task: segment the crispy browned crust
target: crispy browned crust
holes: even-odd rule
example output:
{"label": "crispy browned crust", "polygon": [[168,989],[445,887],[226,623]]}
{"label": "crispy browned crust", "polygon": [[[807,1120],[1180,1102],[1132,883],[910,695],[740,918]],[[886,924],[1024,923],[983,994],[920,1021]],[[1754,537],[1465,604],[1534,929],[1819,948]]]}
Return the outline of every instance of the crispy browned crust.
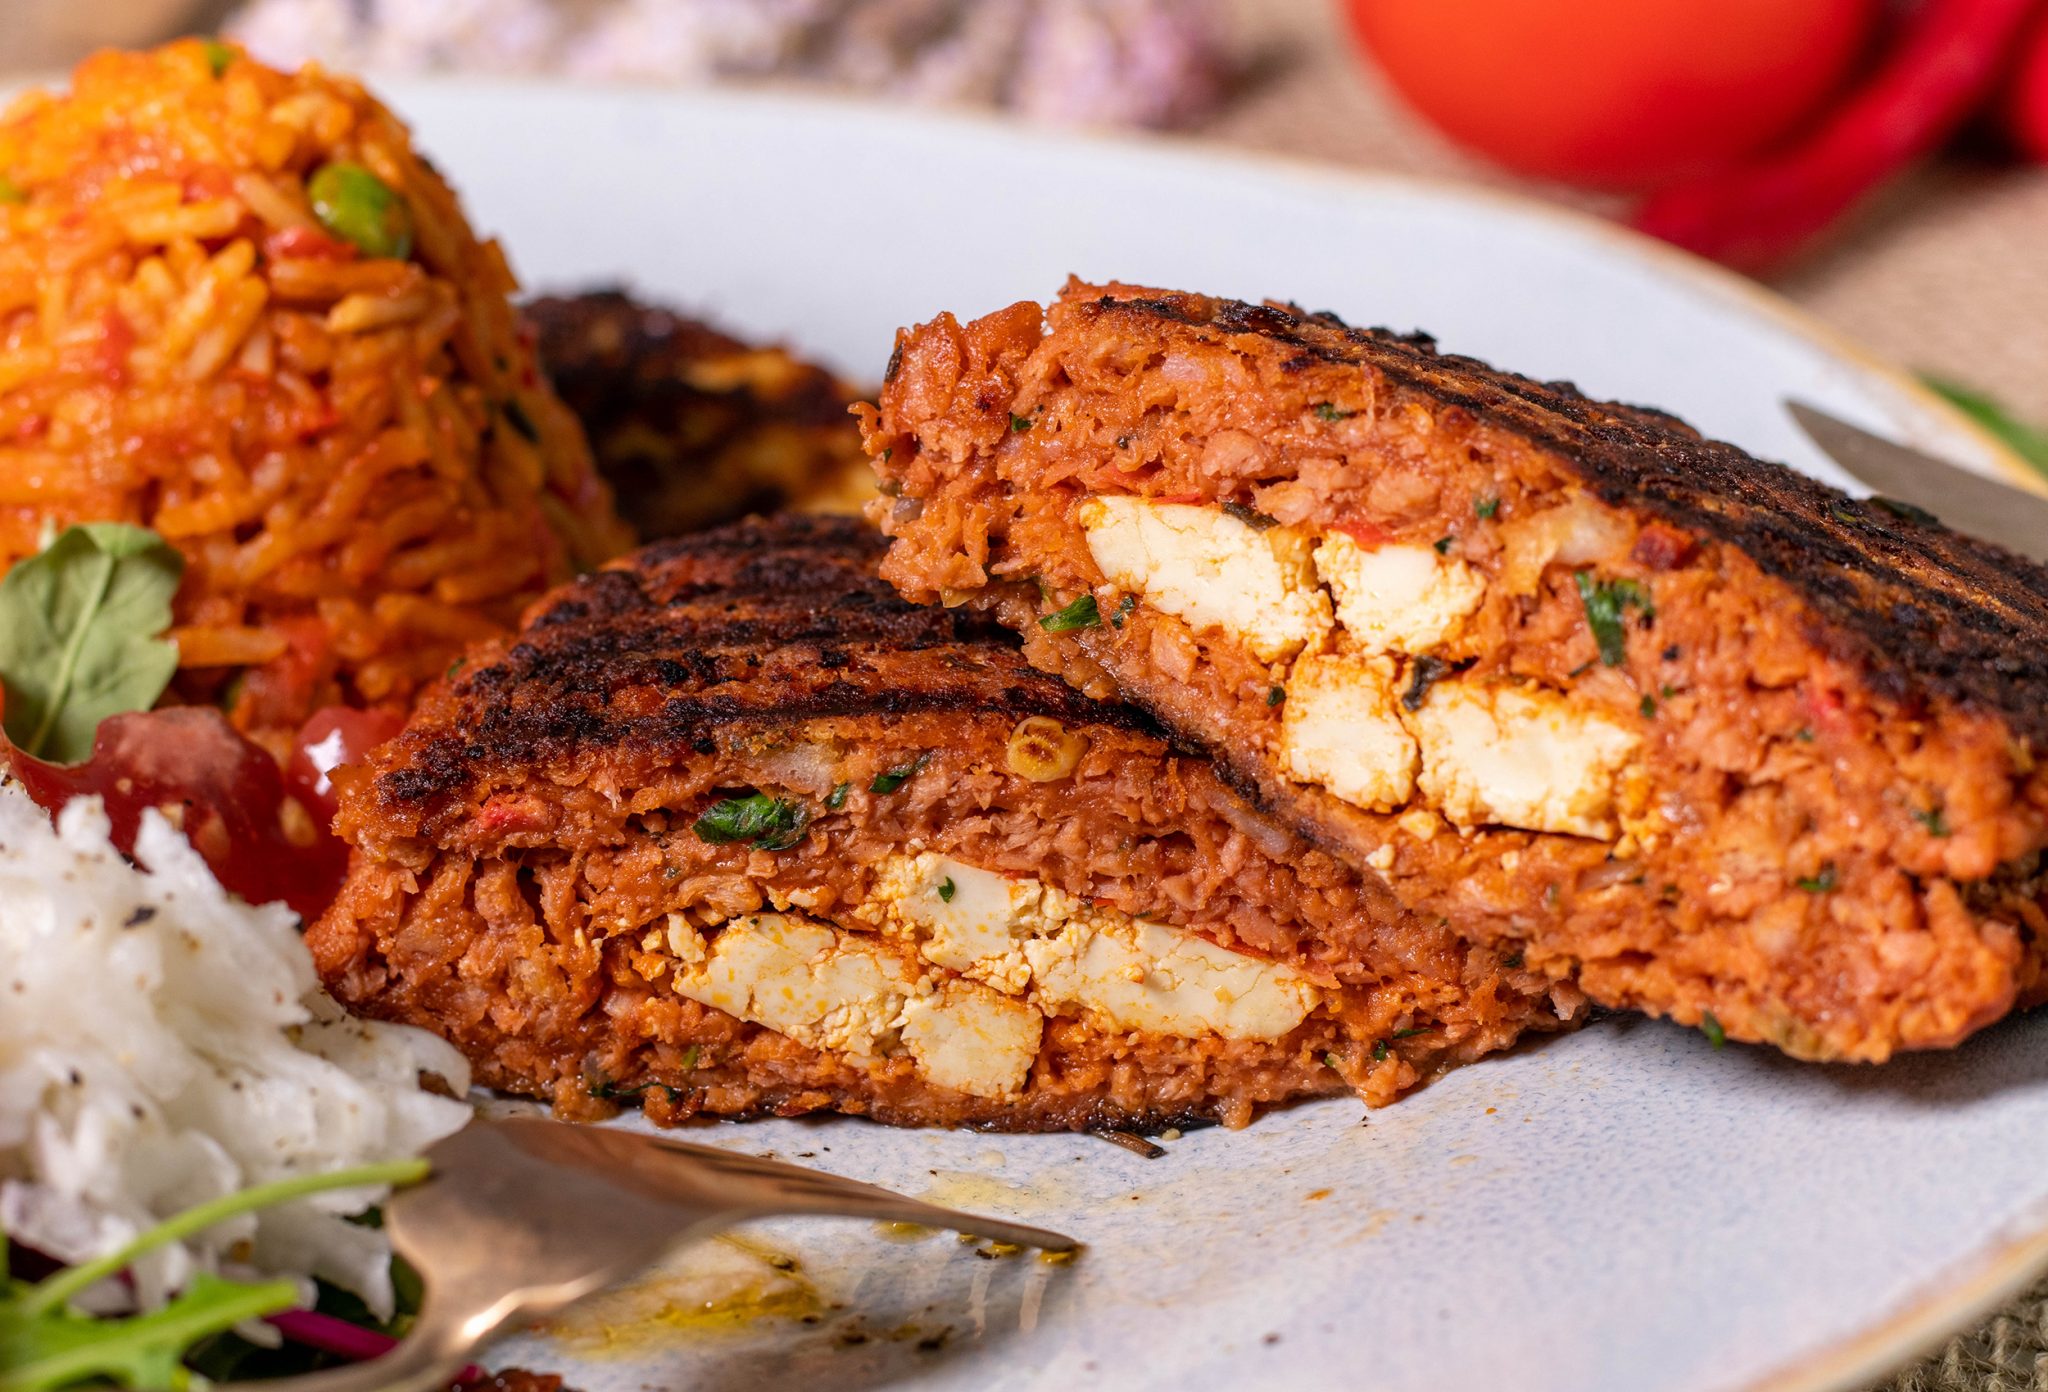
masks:
{"label": "crispy browned crust", "polygon": [[907,605],[873,571],[886,542],[855,519],[783,515],[651,545],[631,559],[554,593],[535,608],[518,642],[486,649],[426,701],[408,731],[378,759],[372,795],[379,814],[415,826],[414,835],[434,837],[452,808],[467,814],[487,788],[522,783],[538,771],[586,770],[601,762],[615,775],[668,763],[684,750],[705,757],[768,729],[814,719],[973,715],[1010,727],[1026,716],[1046,716],[1077,728],[1132,731],[1163,740],[1153,722],[1131,706],[1093,702],[1026,663],[1005,631],[979,613]]}
{"label": "crispy browned crust", "polygon": [[562,398],[583,424],[600,469],[618,497],[621,513],[643,541],[696,531],[745,516],[787,507],[852,512],[872,493],[872,483],[848,409],[858,395],[845,381],[779,347],[750,344],[694,319],[613,289],[538,298],[525,305],[522,314],[537,336],[538,356]]}
{"label": "crispy browned crust", "polygon": [[[984,608],[1023,634],[1029,658],[1095,696],[1127,698],[1212,756],[1234,788],[1297,831],[1385,883],[1401,903],[1581,984],[1602,1003],[1649,1010],[1812,1057],[1879,1060],[1899,1049],[1947,1046],[2040,994],[2047,905],[2034,867],[2048,836],[2048,787],[2032,752],[2044,720],[2044,571],[2003,552],[1702,439],[1668,415],[1604,403],[1435,352],[1426,339],[1348,328],[1329,316],[1132,287],[1071,284],[1051,309],[1021,303],[964,325],[946,315],[901,336],[866,438],[893,502],[872,509],[894,540],[883,572],[910,597]],[[1562,691],[1640,736],[1635,821],[1618,842],[1481,825],[1455,834],[1426,807],[1370,812],[1287,775],[1278,758],[1286,666],[1260,662],[1234,638],[1137,603],[1122,622],[1047,632],[1038,620],[1082,592],[1106,615],[1128,601],[1097,567],[1074,511],[1086,495],[1117,492],[1248,508],[1314,531],[1353,529],[1456,556],[1490,578],[1486,599],[1443,659],[1468,677]],[[1628,540],[1592,559],[1542,566],[1526,590],[1503,582],[1510,541],[1565,504],[1598,510]],[[1579,579],[1632,583],[1655,604],[1631,615],[1615,658],[1595,647]]]}
{"label": "crispy browned crust", "polygon": [[1429,336],[1351,327],[1332,314],[1183,293],[1102,294],[1075,307],[1113,334],[1125,320],[1144,333],[1159,319],[1200,332],[1256,335],[1270,342],[1291,372],[1322,364],[1371,371],[1395,387],[1465,411],[1552,454],[1604,503],[1671,523],[1698,537],[1728,544],[1796,592],[1814,614],[1813,642],[1855,662],[1874,693],[1910,712],[1942,700],[2001,718],[2015,735],[2048,748],[2048,568],[1989,543],[1880,503],[1860,501],[1777,462],[1760,460],[1725,442],[1705,438],[1674,416],[1659,411],[1589,399],[1568,382],[1538,383],[1471,358],[1439,352]]}
{"label": "crispy browned crust", "polygon": [[[636,1101],[659,1120],[843,1110],[893,1122],[1022,1129],[1168,1126],[1199,1118],[1245,1121],[1258,1106],[1355,1088],[1373,1103],[1577,1013],[1578,996],[1490,950],[1471,947],[1230,794],[1206,759],[1175,750],[1135,709],[1092,701],[1026,664],[1007,632],[969,611],[910,607],[874,574],[884,543],[854,519],[783,515],[655,545],[540,602],[519,638],[482,647],[420,706],[409,729],[346,780],[338,828],[357,848],[344,892],[307,938],[325,980],[353,1010],[435,1028],[468,1052],[485,1083],[547,1097],[573,1116]],[[926,1085],[904,1059],[857,1061],[820,1052],[677,996],[659,983],[670,961],[646,929],[676,911],[706,922],[799,901],[859,932],[842,910],[864,903],[876,863],[910,845],[1038,879],[1128,913],[1146,913],[1243,950],[1293,961],[1323,986],[1331,1002],[1284,1040],[1152,1039],[1055,1016],[1031,1086],[1017,1099],[974,1098]],[[689,827],[711,801],[751,788],[799,800],[812,818],[798,842],[778,852],[702,841]],[[1039,785],[1004,769],[1009,732],[1026,716],[1044,716],[1087,738],[1087,754],[1065,780]],[[917,772],[879,793],[874,775],[899,768]]]}

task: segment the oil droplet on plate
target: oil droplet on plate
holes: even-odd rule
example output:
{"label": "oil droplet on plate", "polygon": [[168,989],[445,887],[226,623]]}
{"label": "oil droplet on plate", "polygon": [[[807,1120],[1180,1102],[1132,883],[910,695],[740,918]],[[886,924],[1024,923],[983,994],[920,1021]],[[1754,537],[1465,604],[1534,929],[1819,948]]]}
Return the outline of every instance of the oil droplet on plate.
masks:
{"label": "oil droplet on plate", "polygon": [[586,1358],[632,1358],[679,1336],[740,1329],[766,1319],[796,1319],[823,1314],[827,1305],[794,1258],[746,1239],[724,1236],[686,1249],[637,1279],[599,1294],[537,1327],[537,1332],[561,1344],[569,1353]]}

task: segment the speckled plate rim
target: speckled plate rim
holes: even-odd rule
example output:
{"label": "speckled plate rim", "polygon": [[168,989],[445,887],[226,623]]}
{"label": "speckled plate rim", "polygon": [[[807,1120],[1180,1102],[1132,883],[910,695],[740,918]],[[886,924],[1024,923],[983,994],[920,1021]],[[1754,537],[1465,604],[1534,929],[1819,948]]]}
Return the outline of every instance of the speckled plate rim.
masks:
{"label": "speckled plate rim", "polygon": [[2029,1219],[2030,1229],[1956,1272],[1944,1288],[1914,1300],[1861,1333],[1748,1384],[1743,1392],[1856,1392],[1886,1378],[1998,1311],[2048,1273],[2048,1210],[2037,1210]]}

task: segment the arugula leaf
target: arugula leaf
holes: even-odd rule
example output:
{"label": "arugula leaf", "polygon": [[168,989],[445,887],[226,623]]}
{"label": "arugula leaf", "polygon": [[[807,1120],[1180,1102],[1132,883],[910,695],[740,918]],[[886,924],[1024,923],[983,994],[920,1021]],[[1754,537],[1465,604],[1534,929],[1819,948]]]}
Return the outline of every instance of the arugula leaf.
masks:
{"label": "arugula leaf", "polygon": [[183,1360],[193,1348],[244,1321],[296,1306],[299,1285],[290,1279],[254,1284],[231,1281],[202,1272],[159,1310],[123,1318],[97,1318],[74,1310],[69,1301],[99,1282],[118,1274],[144,1253],[192,1235],[232,1217],[316,1193],[348,1188],[414,1183],[426,1176],[429,1166],[423,1158],[369,1164],[323,1174],[296,1176],[252,1187],[182,1210],[103,1257],[62,1269],[34,1285],[11,1282],[0,1288],[0,1392],[45,1392],[103,1381],[152,1392],[177,1392],[198,1385]]}
{"label": "arugula leaf", "polygon": [[113,522],[70,526],[39,554],[17,564],[0,582],[0,682],[5,688],[4,729],[25,753],[67,764],[89,758],[97,726],[107,716],[151,707],[169,683],[178,663],[177,648],[161,636],[171,624],[171,602],[183,569],[182,555],[154,532]]}
{"label": "arugula leaf", "polygon": [[1644,589],[1632,580],[1595,581],[1589,571],[1576,572],[1575,579],[1590,628],[1596,641],[1601,662],[1609,667],[1622,665],[1626,656],[1624,617],[1627,610],[1633,607],[1649,617],[1654,617],[1654,607]]}
{"label": "arugula leaf", "polygon": [[25,1299],[0,1300],[0,1392],[49,1392],[105,1379],[120,1387],[162,1392],[180,1392],[195,1383],[182,1361],[185,1350],[244,1321],[290,1308],[298,1302],[298,1285],[289,1279],[248,1285],[201,1272],[175,1297],[155,1312],[122,1318],[94,1318],[63,1307],[32,1313]]}
{"label": "arugula leaf", "polygon": [[1993,397],[1949,380],[1931,376],[1922,377],[1925,384],[1963,412],[2043,474],[2048,476],[2048,432],[2015,417]]}
{"label": "arugula leaf", "polygon": [[756,791],[745,796],[724,799],[712,805],[694,822],[692,830],[701,841],[715,845],[747,840],[757,848],[772,851],[786,850],[798,844],[806,835],[811,815],[800,803]]}

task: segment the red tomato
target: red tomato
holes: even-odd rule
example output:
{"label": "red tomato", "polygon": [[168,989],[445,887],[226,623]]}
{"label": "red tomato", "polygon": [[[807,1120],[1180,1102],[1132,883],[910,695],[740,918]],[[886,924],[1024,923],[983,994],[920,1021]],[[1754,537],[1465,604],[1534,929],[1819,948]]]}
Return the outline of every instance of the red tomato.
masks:
{"label": "red tomato", "polygon": [[1518,172],[1599,187],[1642,188],[1737,160],[1788,134],[1842,84],[1864,51],[1883,7],[1880,0],[1346,0],[1354,31],[1393,86],[1424,116],[1454,139]]}
{"label": "red tomato", "polygon": [[2018,57],[2000,102],[2000,113],[2005,130],[2021,153],[2037,163],[2048,163],[2048,11],[2044,11],[2034,22],[2019,46]]}
{"label": "red tomato", "polygon": [[396,735],[403,728],[404,716],[388,710],[327,707],[315,712],[297,734],[285,772],[286,787],[303,804],[322,830],[330,828],[337,809],[332,774],[337,768],[357,762],[372,749]]}

